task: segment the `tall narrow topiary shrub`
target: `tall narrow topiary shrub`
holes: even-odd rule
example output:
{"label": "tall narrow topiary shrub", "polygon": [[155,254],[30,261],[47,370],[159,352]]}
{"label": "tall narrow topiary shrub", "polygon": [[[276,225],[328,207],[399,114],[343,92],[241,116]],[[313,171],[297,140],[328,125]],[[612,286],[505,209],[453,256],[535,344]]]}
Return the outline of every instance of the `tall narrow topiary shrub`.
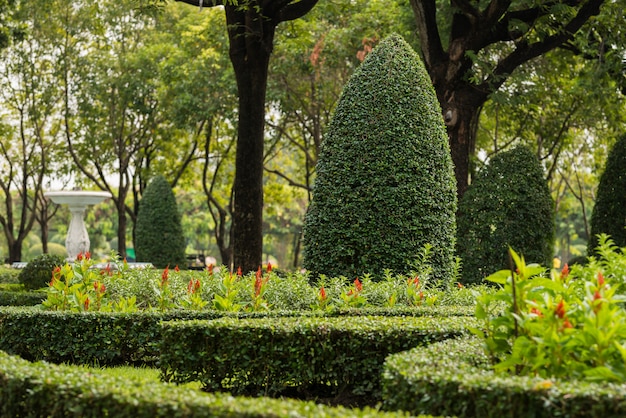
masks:
{"label": "tall narrow topiary shrub", "polygon": [[551,265],[555,233],[554,206],[540,163],[536,156],[526,146],[519,146],[511,150],[497,154],[477,175],[473,182],[459,202],[457,251],[462,260],[462,280],[467,283],[479,283],[485,277],[499,270],[509,268],[508,249],[510,247],[525,258],[528,263],[540,263],[545,266]]}
{"label": "tall narrow topiary shrub", "polygon": [[163,176],[156,176],[146,187],[139,205],[135,233],[135,249],[137,261],[152,263],[157,268],[171,267],[178,266],[182,268],[186,267],[185,250],[185,240],[182,229],[181,221],[174,194],[169,184]]}
{"label": "tall narrow topiary shrub", "polygon": [[433,246],[431,258],[434,278],[446,280],[452,273],[455,230],[456,186],[445,127],[432,84],[419,57],[399,35],[392,35],[385,39],[370,53],[345,86],[321,148],[317,166],[313,197],[305,221],[304,248],[304,265],[313,275],[344,276],[351,278],[369,273],[379,277],[385,268],[397,273],[408,273],[425,243]]}
{"label": "tall narrow topiary shrub", "polygon": [[591,219],[590,234],[587,251],[588,255],[593,255],[598,243],[597,235],[603,233],[609,235],[615,244],[620,247],[626,247],[626,135],[622,135],[615,143],[608,156],[604,171],[601,176],[596,195],[596,199]]}

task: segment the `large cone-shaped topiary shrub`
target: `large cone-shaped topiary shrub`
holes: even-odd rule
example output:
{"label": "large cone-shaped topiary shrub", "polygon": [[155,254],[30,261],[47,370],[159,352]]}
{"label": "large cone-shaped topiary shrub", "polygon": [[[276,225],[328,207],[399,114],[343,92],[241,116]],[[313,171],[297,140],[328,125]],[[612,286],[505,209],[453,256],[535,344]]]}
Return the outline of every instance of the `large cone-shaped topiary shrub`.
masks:
{"label": "large cone-shaped topiary shrub", "polygon": [[526,146],[519,146],[511,150],[498,154],[479,172],[459,203],[458,231],[457,242],[458,254],[462,261],[462,280],[467,283],[479,283],[487,276],[497,271],[509,268],[509,247],[524,257],[527,262],[550,266],[553,253],[555,228],[554,213],[554,205],[539,160]]}
{"label": "large cone-shaped topiary shrub", "polygon": [[135,249],[137,261],[152,263],[156,268],[163,268],[167,266],[184,268],[186,264],[185,251],[186,247],[179,214],[174,194],[169,184],[163,176],[156,176],[147,186],[140,201],[135,232]]}
{"label": "large cone-shaped topiary shrub", "polygon": [[367,57],[348,82],[344,89],[321,149],[317,166],[313,198],[306,217],[304,241],[304,265],[313,275],[344,276],[351,278],[369,273],[379,277],[385,268],[397,273],[408,273],[424,245],[431,243],[433,274],[436,279],[448,279],[452,273],[455,230],[456,187],[447,136],[438,101],[428,75],[418,56],[400,36],[392,35],[382,41]]}
{"label": "large cone-shaped topiary shrub", "polygon": [[591,219],[591,228],[587,251],[589,255],[593,255],[598,243],[598,234],[608,234],[616,245],[620,247],[626,247],[626,135],[622,135],[616,142],[611,150],[607,159],[604,172],[601,176],[596,195],[596,199]]}

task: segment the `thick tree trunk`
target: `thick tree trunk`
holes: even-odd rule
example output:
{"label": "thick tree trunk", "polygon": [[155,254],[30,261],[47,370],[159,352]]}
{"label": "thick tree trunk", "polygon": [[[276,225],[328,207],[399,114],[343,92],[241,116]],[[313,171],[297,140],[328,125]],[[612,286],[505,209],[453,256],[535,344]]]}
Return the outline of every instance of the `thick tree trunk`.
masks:
{"label": "thick tree trunk", "polygon": [[474,157],[477,132],[478,120],[482,106],[486,100],[477,95],[465,94],[461,92],[456,92],[453,100],[443,101],[440,98],[444,120],[447,127],[451,154],[454,165],[457,184],[457,195],[460,200],[470,184],[470,178],[472,170],[471,163],[471,158]]}
{"label": "thick tree trunk", "polygon": [[15,240],[9,244],[9,263],[17,262],[21,261],[22,255],[22,251],[23,241],[22,239],[19,239]]}
{"label": "thick tree trunk", "polygon": [[265,99],[269,61],[272,49],[275,25],[266,21],[253,7],[243,11],[236,6],[225,6],[230,44],[230,55],[237,81],[239,100],[238,134],[236,156],[236,168],[234,186],[233,235],[234,269],[241,268],[243,272],[255,271],[262,262],[263,163],[264,145]]}

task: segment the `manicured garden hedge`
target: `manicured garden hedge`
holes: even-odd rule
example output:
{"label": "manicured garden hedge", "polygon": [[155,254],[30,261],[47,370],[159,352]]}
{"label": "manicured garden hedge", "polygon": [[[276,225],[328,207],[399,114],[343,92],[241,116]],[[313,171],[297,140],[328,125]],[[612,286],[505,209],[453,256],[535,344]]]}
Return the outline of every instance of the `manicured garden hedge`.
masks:
{"label": "manicured garden hedge", "polygon": [[108,416],[117,418],[192,417],[389,417],[407,416],[401,413],[384,413],[370,408],[360,409],[334,408],[307,402],[261,398],[255,399],[231,396],[226,394],[207,394],[199,391],[156,382],[147,382],[140,379],[131,379],[109,376],[92,369],[88,370],[82,367],[53,365],[46,363],[32,363],[0,351],[0,418],[29,417],[56,417],[99,418]]}
{"label": "manicured garden hedge", "polygon": [[224,317],[245,318],[267,318],[297,316],[341,316],[348,317],[375,314],[381,316],[420,316],[471,315],[470,307],[426,307],[385,309],[379,308],[338,310],[327,313],[311,311],[306,312],[296,311],[246,312],[231,313],[215,311],[170,311],[165,313],[155,312],[115,313],[42,311],[36,308],[0,308],[0,349],[30,360],[44,360],[55,363],[115,365],[124,364],[151,364],[158,360],[161,334],[161,321],[201,319],[211,319]]}
{"label": "manicured garden hedge", "polygon": [[626,417],[626,386],[608,383],[590,383],[573,380],[569,381],[548,380],[543,378],[513,376],[509,377],[493,372],[479,339],[464,339],[448,340],[390,356],[386,363],[382,378],[384,406],[388,410],[404,410],[413,414],[426,413],[438,415],[465,417],[556,417]]}
{"label": "manicured garden hedge", "polygon": [[45,300],[47,295],[43,292],[5,291],[0,291],[0,306],[32,306],[40,304]]}
{"label": "manicured garden hedge", "polygon": [[457,337],[466,333],[469,326],[476,326],[475,319],[468,317],[439,317],[433,318],[361,316],[331,318],[315,317],[260,319],[240,319],[226,318],[210,321],[183,321],[163,323],[160,367],[165,380],[178,383],[200,381],[209,390],[228,390],[235,394],[273,395],[295,391],[304,395],[331,396],[350,394],[369,395],[374,399],[380,399],[380,377],[386,355],[444,339]]}

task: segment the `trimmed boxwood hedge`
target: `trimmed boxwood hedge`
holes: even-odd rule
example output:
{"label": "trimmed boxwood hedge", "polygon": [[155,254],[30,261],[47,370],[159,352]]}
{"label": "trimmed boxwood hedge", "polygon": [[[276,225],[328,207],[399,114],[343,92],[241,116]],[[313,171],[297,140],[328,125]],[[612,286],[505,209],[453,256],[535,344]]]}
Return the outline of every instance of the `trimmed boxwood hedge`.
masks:
{"label": "trimmed boxwood hedge", "polygon": [[88,364],[98,364],[105,366],[124,364],[155,364],[160,354],[161,322],[175,320],[212,319],[224,317],[241,318],[261,318],[323,316],[353,317],[361,315],[435,317],[451,315],[462,316],[471,314],[469,307],[430,307],[384,309],[380,308],[339,310],[329,313],[318,311],[291,311],[241,312],[233,313],[214,311],[172,311],[164,313],[154,312],[116,313],[43,311],[36,308],[26,308],[0,307],[0,349],[30,360],[44,360],[55,363]]}
{"label": "trimmed boxwood hedge", "polygon": [[604,170],[600,178],[590,224],[591,228],[587,251],[587,255],[594,255],[598,242],[598,234],[608,234],[618,247],[626,247],[626,134],[620,137],[612,148],[608,156]]}
{"label": "trimmed boxwood hedge", "polygon": [[526,146],[517,146],[516,148],[495,155],[486,167],[481,170],[459,202],[457,241],[457,254],[462,258],[462,282],[467,283],[480,283],[484,278],[497,271],[509,268],[508,250],[509,246],[528,261],[546,266],[551,264],[555,236],[554,204],[540,162],[534,153]]}
{"label": "trimmed boxwood hedge", "polygon": [[45,300],[48,295],[44,292],[35,292],[13,291],[4,291],[0,290],[0,306],[32,306],[41,304],[43,300]]}
{"label": "trimmed boxwood hedge", "polygon": [[380,279],[385,269],[401,274],[410,273],[424,245],[432,245],[431,262],[434,278],[447,283],[452,277],[455,233],[456,185],[445,126],[432,83],[418,55],[398,34],[383,39],[356,70],[346,85],[320,150],[312,199],[305,219],[304,240],[304,266],[313,275],[344,276],[351,280],[370,272],[374,279]]}
{"label": "trimmed boxwood hedge", "polygon": [[135,248],[137,261],[152,263],[156,268],[175,267],[186,268],[186,257],[185,252],[186,244],[181,222],[181,217],[178,211],[176,199],[171,187],[165,178],[160,175],[152,179],[146,188],[140,201],[135,230]]}
{"label": "trimmed boxwood hedge", "polygon": [[273,396],[294,390],[310,396],[369,395],[373,399],[380,399],[380,376],[386,355],[421,345],[465,334],[469,326],[475,326],[475,319],[467,317],[438,318],[352,316],[331,318],[315,317],[261,319],[240,319],[226,318],[210,321],[183,321],[163,323],[160,367],[165,380],[180,383],[200,380],[207,390],[228,390],[235,394],[268,394]]}
{"label": "trimmed boxwood hedge", "polygon": [[0,351],[0,418],[33,417],[66,418],[70,417],[83,418],[94,417],[138,418],[247,417],[393,417],[407,416],[403,413],[384,413],[371,408],[357,409],[325,406],[303,401],[260,398],[255,399],[231,396],[227,394],[210,394],[157,382],[150,382],[137,378],[130,379],[110,376],[96,370],[72,366],[61,366],[44,363],[32,363]]}
{"label": "trimmed boxwood hedge", "polygon": [[444,341],[390,356],[387,360],[382,377],[384,408],[388,410],[404,410],[413,414],[424,413],[438,415],[464,417],[526,417],[530,418],[569,417],[591,418],[626,417],[626,386],[608,383],[592,383],[576,381],[559,381],[527,376],[506,376],[494,373],[481,341],[472,338]]}

